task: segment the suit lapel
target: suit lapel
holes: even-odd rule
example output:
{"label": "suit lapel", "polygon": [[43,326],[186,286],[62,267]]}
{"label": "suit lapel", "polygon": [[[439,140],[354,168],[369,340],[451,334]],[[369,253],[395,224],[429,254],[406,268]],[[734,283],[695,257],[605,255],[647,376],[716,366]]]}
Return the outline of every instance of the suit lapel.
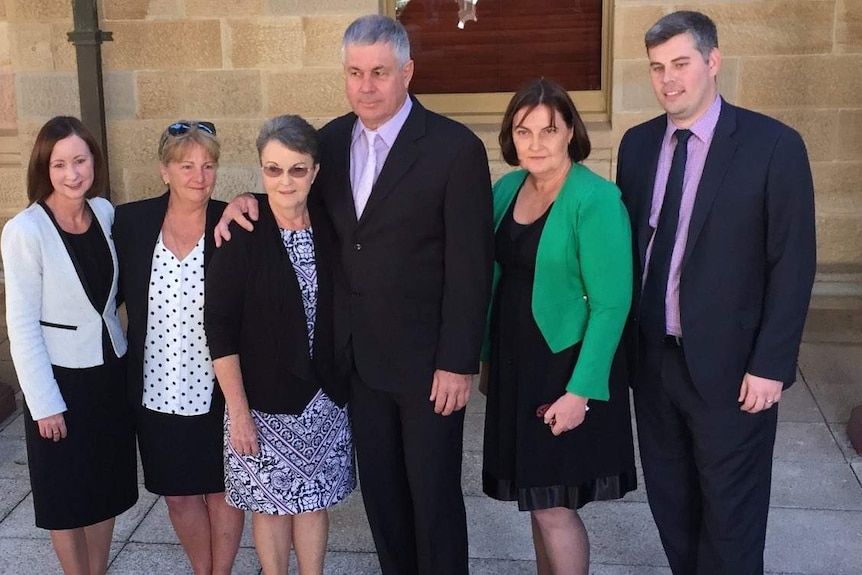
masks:
{"label": "suit lapel", "polygon": [[660,116],[651,125],[651,129],[646,138],[642,141],[641,155],[649,171],[644,173],[644,178],[639,184],[643,189],[639,195],[637,240],[639,261],[641,271],[645,270],[645,261],[646,253],[653,231],[649,223],[655,186],[655,180],[662,142],[667,125],[666,116]]}
{"label": "suit lapel", "polygon": [[368,219],[369,215],[394,189],[398,183],[419,157],[419,149],[415,142],[425,134],[425,121],[426,111],[414,97],[412,108],[389,153],[372,191],[365,208],[359,221],[360,224]]}
{"label": "suit lapel", "polygon": [[344,237],[357,225],[350,175],[350,154],[352,130],[357,118],[351,113],[333,121],[340,123],[333,127],[333,133],[324,142],[325,147],[321,162],[321,174],[311,191],[310,200],[324,203],[333,223]]}
{"label": "suit lapel", "polygon": [[688,236],[682,266],[685,267],[704,225],[714,200],[720,188],[736,150],[738,143],[732,136],[736,126],[736,112],[734,107],[722,100],[722,108],[709,150],[697,192],[688,231]]}

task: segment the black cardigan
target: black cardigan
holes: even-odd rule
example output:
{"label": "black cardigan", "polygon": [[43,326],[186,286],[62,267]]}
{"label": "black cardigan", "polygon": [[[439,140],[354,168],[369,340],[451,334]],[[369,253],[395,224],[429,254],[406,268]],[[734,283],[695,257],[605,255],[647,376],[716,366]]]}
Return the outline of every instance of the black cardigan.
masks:
{"label": "black cardigan", "polygon": [[[112,232],[118,256],[120,288],[120,300],[125,300],[128,322],[127,334],[129,345],[127,356],[127,378],[129,398],[133,406],[140,407],[142,403],[143,383],[143,359],[147,326],[149,286],[153,254],[168,206],[169,191],[159,197],[117,206]],[[207,206],[204,245],[204,276],[215,250],[213,230],[226,206],[224,202],[210,199]],[[215,386],[210,410],[223,411],[224,400],[219,387]]]}
{"label": "black cardigan", "polygon": [[317,271],[318,291],[313,359],[309,357],[307,326],[299,284],[283,243],[266,195],[256,194],[259,204],[260,216],[252,233],[231,223],[232,239],[220,248],[213,257],[206,279],[205,327],[212,359],[239,354],[244,389],[250,408],[267,413],[300,414],[320,388],[338,405],[346,404],[347,388],[346,369],[340,368],[345,362],[336,362],[333,344],[333,285],[336,265],[337,247],[333,229],[325,212],[310,205]]}

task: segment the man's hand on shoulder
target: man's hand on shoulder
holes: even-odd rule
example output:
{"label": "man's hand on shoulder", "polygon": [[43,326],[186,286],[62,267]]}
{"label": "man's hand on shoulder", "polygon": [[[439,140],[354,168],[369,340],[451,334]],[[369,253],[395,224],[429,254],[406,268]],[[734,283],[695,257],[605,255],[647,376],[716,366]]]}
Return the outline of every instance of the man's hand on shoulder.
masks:
{"label": "man's hand on shoulder", "polygon": [[252,194],[246,193],[234,198],[226,207],[221,217],[214,230],[214,236],[216,247],[221,247],[223,241],[230,241],[231,237],[229,229],[229,224],[233,221],[248,231],[253,231],[254,227],[252,222],[257,221],[259,216],[258,201]]}
{"label": "man's hand on shoulder", "polygon": [[470,397],[472,378],[472,374],[459,374],[441,370],[435,370],[433,378],[430,401],[434,402],[434,412],[446,416],[465,407]]}

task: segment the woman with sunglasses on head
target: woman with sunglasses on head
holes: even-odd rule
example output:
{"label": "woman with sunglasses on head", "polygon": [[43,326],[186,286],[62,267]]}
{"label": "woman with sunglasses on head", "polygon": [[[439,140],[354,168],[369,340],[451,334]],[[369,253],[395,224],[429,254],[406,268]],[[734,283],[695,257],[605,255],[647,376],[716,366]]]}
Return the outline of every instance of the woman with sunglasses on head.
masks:
{"label": "woman with sunglasses on head", "polygon": [[319,167],[317,131],[299,116],[281,116],[264,123],[257,141],[266,195],[258,195],[260,217],[252,233],[233,225],[233,240],[216,251],[207,279],[205,325],[216,372],[227,403],[225,447],[226,487],[228,503],[253,512],[254,541],[265,575],[284,575],[288,570],[291,543],[295,549],[300,575],[322,575],[328,530],[327,508],[346,498],[355,487],[351,433],[346,406],[346,383],[333,341],[333,289],[337,252],[335,234],[324,211],[308,203],[308,194]]}
{"label": "woman with sunglasses on head", "polygon": [[121,271],[121,286],[127,307],[129,344],[128,387],[135,410],[139,447],[147,490],[164,496],[173,526],[196,575],[230,574],[240,542],[244,513],[226,504],[222,455],[224,399],[216,382],[203,325],[204,307],[204,278],[215,249],[212,230],[225,204],[211,198],[216,179],[220,148],[212,122],[180,121],[169,126],[161,136],[158,149],[161,176],[168,190],[159,197],[118,206],[114,230]]}
{"label": "woman with sunglasses on head", "polygon": [[95,139],[76,117],[55,117],[42,127],[36,139],[28,168],[27,189],[30,206],[7,223],[2,234],[8,330],[11,354],[25,399],[24,414],[26,440],[36,526],[51,531],[51,539],[63,571],[68,574],[91,575],[106,573],[115,517],[132,506],[138,498],[134,434],[124,388],[126,342],[116,310],[118,279],[115,251],[110,232],[115,210],[102,195],[107,183],[105,163]]}

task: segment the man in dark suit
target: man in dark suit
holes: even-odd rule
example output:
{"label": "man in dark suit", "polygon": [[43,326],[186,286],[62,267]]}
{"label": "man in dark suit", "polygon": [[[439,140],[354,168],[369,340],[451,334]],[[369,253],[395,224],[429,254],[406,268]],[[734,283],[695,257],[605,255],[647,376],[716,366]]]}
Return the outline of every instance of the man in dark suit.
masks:
{"label": "man in dark suit", "polygon": [[329,122],[321,131],[321,169],[309,200],[324,203],[341,242],[342,275],[336,286],[336,345],[345,350],[352,368],[350,408],[364,503],[384,575],[456,575],[468,573],[466,516],[461,488],[461,470],[464,409],[470,394],[472,375],[477,371],[490,290],[493,254],[492,197],[487,156],[482,142],[464,126],[427,110],[407,93],[413,70],[407,33],[399,23],[381,15],[358,18],[345,31],[342,47],[347,96],[353,112]]}
{"label": "man in dark suit", "polygon": [[815,244],[813,186],[806,149],[798,133],[774,119],[731,105],[719,96],[716,81],[721,64],[715,25],[707,16],[696,12],[677,12],[663,17],[645,34],[653,89],[666,114],[628,130],[620,144],[617,181],[630,214],[633,231],[636,278],[634,306],[626,340],[634,369],[632,380],[642,461],[649,503],[674,575],[762,573],[778,400],[795,378],[796,362],[815,270]]}

